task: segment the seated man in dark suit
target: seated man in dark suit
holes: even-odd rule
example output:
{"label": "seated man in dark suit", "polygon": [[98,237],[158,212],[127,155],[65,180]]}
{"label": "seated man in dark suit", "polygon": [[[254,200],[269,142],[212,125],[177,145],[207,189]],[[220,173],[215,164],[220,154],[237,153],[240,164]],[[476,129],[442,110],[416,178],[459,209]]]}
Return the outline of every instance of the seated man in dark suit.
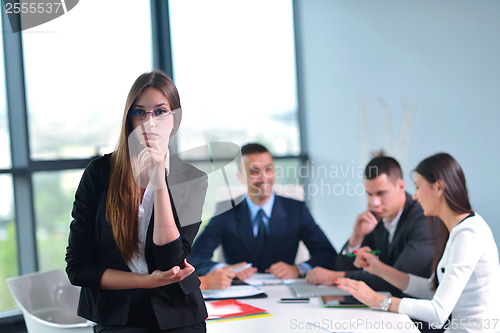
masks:
{"label": "seated man in dark suit", "polygon": [[389,291],[396,295],[401,294],[400,290],[391,285],[384,280],[363,270],[359,270],[353,266],[354,258],[345,255],[355,252],[358,248],[367,246],[373,250],[380,250],[379,257],[381,261],[401,271],[427,277],[431,275],[431,268],[440,239],[439,234],[439,225],[425,218],[421,206],[406,192],[400,165],[396,160],[390,157],[376,157],[369,162],[365,169],[365,178],[364,183],[368,201],[368,209],[364,212],[357,216],[352,234],[337,258],[337,271],[317,267],[307,273],[306,280],[314,284],[320,284],[333,285],[336,278],[345,277],[363,281],[375,290],[384,291]]}
{"label": "seated man in dark suit", "polygon": [[[326,236],[315,222],[304,202],[278,196],[273,191],[275,176],[273,158],[266,148],[260,144],[252,143],[241,148],[246,177],[248,195],[243,201],[231,209],[212,218],[194,244],[189,258],[195,268],[198,275],[204,275],[228,265],[235,267],[243,265],[247,262],[254,266],[235,273],[237,277],[243,280],[253,275],[256,271],[273,273],[277,278],[294,278],[302,276],[313,267],[318,266],[333,268],[336,258],[336,252]],[[294,264],[300,240],[304,242],[310,254],[310,259],[298,265]],[[211,260],[214,251],[221,243],[226,263],[217,263]]]}

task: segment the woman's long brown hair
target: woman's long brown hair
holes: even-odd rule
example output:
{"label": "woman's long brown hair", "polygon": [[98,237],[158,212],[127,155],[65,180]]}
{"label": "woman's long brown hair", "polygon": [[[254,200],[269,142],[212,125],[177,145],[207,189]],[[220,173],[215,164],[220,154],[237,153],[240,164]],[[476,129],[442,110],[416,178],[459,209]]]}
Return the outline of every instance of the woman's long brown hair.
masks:
{"label": "woman's long brown hair", "polygon": [[110,182],[108,190],[106,205],[106,218],[111,224],[115,241],[125,261],[130,261],[134,253],[138,251],[138,211],[140,203],[140,189],[134,180],[129,150],[128,138],[133,129],[127,114],[137,99],[146,88],[153,87],[163,92],[170,104],[171,109],[175,111],[173,128],[170,136],[174,135],[180,125],[182,113],[179,96],[176,88],[171,79],[159,70],[140,75],[130,89],[126,102],[118,145],[111,158],[110,175]]}
{"label": "woman's long brown hair", "polygon": [[[467,189],[465,176],[462,169],[457,161],[450,155],[446,153],[438,153],[427,158],[420,162],[414,171],[421,175],[428,182],[433,184],[439,180],[444,182],[444,189],[443,194],[447,204],[451,210],[457,213],[463,214],[472,212]],[[433,290],[437,288],[438,284],[436,268],[443,254],[449,236],[449,232],[442,221],[438,217],[434,218],[440,223],[441,235],[440,247],[436,254],[431,272],[435,272],[433,284]]]}

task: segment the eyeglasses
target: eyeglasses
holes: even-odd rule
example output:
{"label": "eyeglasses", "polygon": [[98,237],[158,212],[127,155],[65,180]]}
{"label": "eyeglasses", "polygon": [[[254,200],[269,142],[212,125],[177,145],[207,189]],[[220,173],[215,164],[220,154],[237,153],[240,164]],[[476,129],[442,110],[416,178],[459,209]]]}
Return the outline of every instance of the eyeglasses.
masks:
{"label": "eyeglasses", "polygon": [[139,109],[134,109],[136,110],[130,110],[128,113],[128,117],[132,120],[142,120],[146,119],[147,115],[147,114],[151,114],[152,117],[157,120],[165,120],[169,118],[172,114],[175,114],[175,111],[169,111],[162,109],[147,112]]}

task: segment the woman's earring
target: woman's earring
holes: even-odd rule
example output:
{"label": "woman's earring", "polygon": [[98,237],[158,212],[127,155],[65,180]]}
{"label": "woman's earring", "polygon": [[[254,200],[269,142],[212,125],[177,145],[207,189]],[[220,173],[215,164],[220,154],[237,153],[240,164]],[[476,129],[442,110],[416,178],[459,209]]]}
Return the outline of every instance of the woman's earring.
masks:
{"label": "woman's earring", "polygon": [[440,198],[441,194],[442,193],[437,193],[437,197]]}

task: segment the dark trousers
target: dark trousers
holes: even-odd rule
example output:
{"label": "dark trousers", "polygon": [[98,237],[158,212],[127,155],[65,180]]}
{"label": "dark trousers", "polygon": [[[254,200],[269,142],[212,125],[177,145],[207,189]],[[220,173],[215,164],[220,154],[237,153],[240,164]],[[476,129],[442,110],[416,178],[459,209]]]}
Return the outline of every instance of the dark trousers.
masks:
{"label": "dark trousers", "polygon": [[98,325],[94,327],[94,332],[99,333],[118,332],[117,333],[206,333],[206,326],[205,321],[194,325],[182,327],[177,328],[168,330],[161,330],[158,328],[146,328],[134,327],[112,326],[108,326]]}

